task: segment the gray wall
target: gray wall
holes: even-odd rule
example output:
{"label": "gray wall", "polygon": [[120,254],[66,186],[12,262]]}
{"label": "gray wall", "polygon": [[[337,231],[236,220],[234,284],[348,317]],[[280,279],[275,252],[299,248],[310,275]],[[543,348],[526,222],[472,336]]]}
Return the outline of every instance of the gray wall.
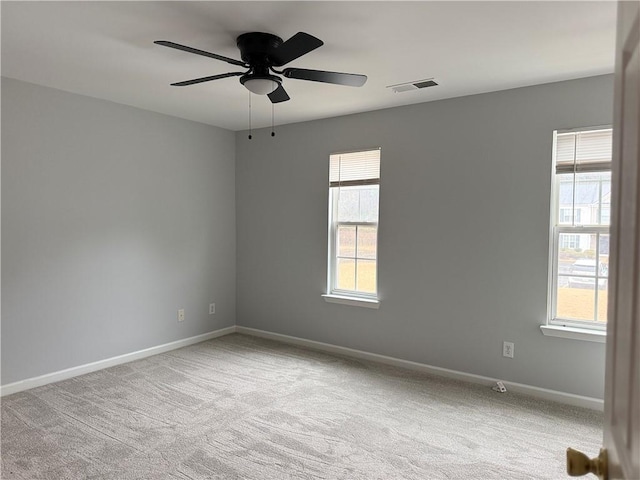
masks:
{"label": "gray wall", "polygon": [[[3,78],[2,90],[2,385],[208,332],[235,323],[235,148],[233,132],[142,110]],[[176,309],[186,308],[186,322],[177,324]],[[208,303],[216,301],[217,314],[208,316]]]}
{"label": "gray wall", "polygon": [[[604,345],[545,337],[538,330],[546,312],[551,133],[554,129],[611,123],[612,77],[605,76],[435,102],[332,119],[279,127],[275,139],[265,130],[255,131],[253,140],[217,128],[3,78],[2,91],[2,385],[234,325],[236,318],[236,270],[237,266],[237,324],[561,391],[603,398]],[[320,296],[326,287],[328,156],[331,152],[382,146],[379,272],[381,309],[375,310],[324,303]],[[515,359],[501,357],[502,340],[515,341]],[[186,308],[187,321],[176,322],[176,309]],[[207,305],[215,300],[217,315],[208,316]]]}
{"label": "gray wall", "polygon": [[[542,336],[539,327],[546,317],[552,130],[562,128],[609,124],[612,120],[612,76],[603,76],[428,103],[282,127],[272,140],[268,130],[255,131],[251,142],[243,131],[236,134],[236,194],[238,250],[238,324],[452,369],[602,399],[604,378],[604,345]],[[328,155],[333,152],[382,146],[379,248],[379,288],[382,303],[379,310],[329,304],[320,297],[326,287],[328,178]],[[502,358],[502,340],[515,342],[515,359]]]}

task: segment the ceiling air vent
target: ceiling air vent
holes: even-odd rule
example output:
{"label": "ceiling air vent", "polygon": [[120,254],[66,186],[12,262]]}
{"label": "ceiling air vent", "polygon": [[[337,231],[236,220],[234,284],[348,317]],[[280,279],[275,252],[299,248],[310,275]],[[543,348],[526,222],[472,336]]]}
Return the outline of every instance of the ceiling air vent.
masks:
{"label": "ceiling air vent", "polygon": [[418,80],[416,81],[399,84],[388,86],[385,88],[391,88],[394,93],[399,93],[408,91],[421,89],[439,85],[431,77],[430,79]]}

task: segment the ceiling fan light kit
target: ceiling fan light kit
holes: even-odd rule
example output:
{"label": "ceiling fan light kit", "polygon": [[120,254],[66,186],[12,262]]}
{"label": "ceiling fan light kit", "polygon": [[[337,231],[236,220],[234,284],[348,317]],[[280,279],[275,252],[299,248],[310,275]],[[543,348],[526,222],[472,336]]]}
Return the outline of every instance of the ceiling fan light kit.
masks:
{"label": "ceiling fan light kit", "polygon": [[251,92],[258,95],[266,95],[271,93],[278,88],[281,83],[281,78],[272,75],[268,75],[260,77],[255,75],[244,75],[240,78],[240,82]]}

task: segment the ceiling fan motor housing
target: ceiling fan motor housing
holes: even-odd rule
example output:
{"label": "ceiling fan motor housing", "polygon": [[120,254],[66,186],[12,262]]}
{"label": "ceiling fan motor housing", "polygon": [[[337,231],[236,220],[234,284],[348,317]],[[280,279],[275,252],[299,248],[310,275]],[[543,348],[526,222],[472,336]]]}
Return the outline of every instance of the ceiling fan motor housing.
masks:
{"label": "ceiling fan motor housing", "polygon": [[279,47],[284,42],[281,38],[273,34],[258,32],[251,32],[240,35],[237,39],[237,45],[241,53],[242,60],[249,65],[258,67],[262,66],[267,69],[273,65],[273,61],[271,57],[273,51]]}

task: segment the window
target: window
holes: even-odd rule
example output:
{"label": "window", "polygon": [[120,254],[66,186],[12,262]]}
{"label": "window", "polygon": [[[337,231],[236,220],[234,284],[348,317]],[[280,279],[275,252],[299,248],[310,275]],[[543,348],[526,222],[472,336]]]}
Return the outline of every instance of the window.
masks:
{"label": "window", "polygon": [[560,235],[560,248],[578,249],[580,244],[580,235],[575,235],[570,234],[566,235]]}
{"label": "window", "polygon": [[576,131],[554,132],[554,158],[555,162],[552,225],[552,263],[550,289],[550,324],[599,329],[606,329],[609,246],[609,230],[611,182],[612,131],[609,127]]}
{"label": "window", "polygon": [[328,295],[338,296],[373,301],[377,300],[377,249],[380,161],[380,148],[370,150],[330,155],[329,196],[329,232]]}
{"label": "window", "polygon": [[571,224],[574,220],[575,216],[575,222],[580,223],[581,221],[581,209],[565,208],[561,207],[559,211],[559,223],[564,224]]}

